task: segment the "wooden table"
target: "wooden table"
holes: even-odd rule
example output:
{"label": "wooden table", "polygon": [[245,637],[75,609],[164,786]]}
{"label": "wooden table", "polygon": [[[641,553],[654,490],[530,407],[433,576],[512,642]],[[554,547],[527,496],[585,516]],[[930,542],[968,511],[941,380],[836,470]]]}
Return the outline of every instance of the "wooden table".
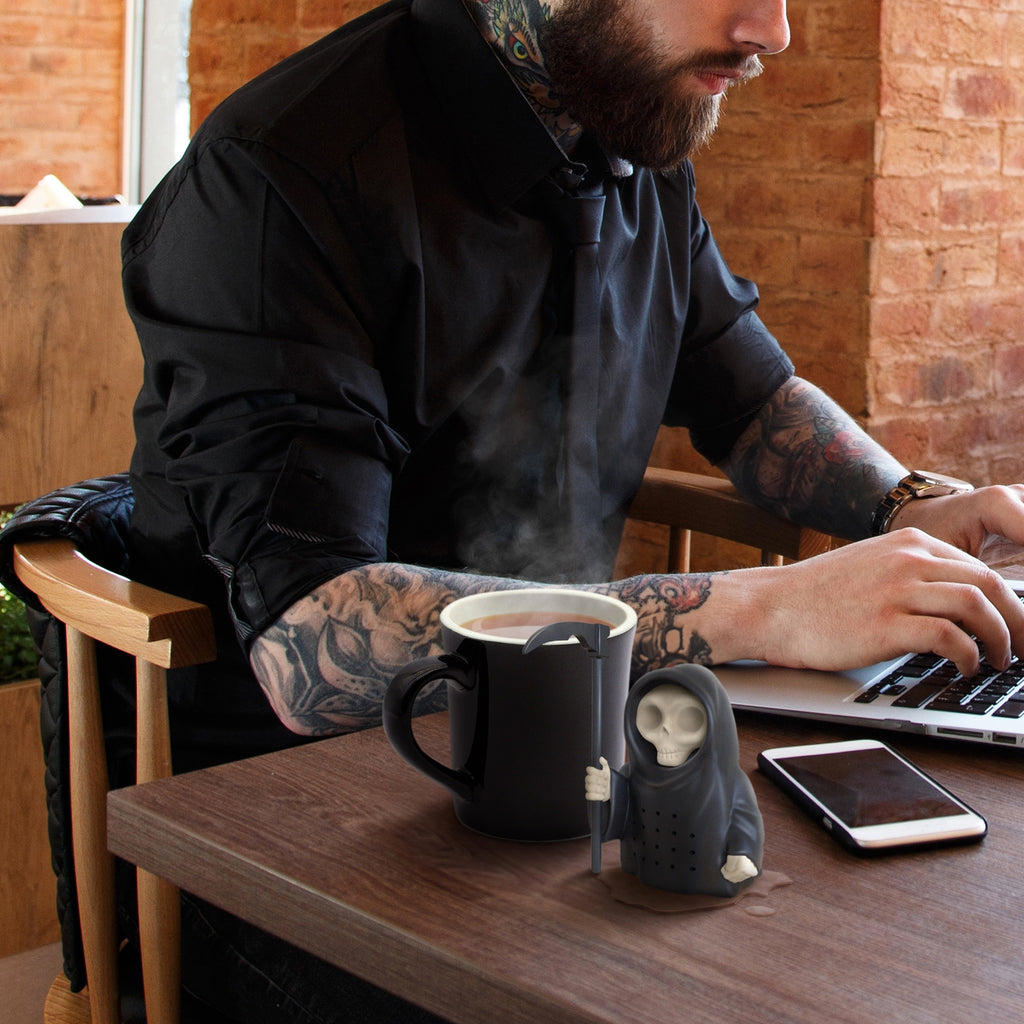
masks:
{"label": "wooden table", "polygon": [[[618,902],[589,870],[589,841],[542,845],[515,844],[472,834],[455,822],[446,793],[400,761],[378,729],[113,793],[109,796],[109,843],[114,852],[336,964],[458,1022],[545,1024],[596,1022],[765,1024],[802,1021],[967,1023],[1024,1021],[1024,759],[1016,752],[895,736],[892,742],[989,818],[990,836],[978,846],[863,860],[846,853],[755,770],[755,754],[764,747],[848,736],[847,730],[779,719],[739,716],[742,766],[752,777],[766,828],[765,869],[788,875],[792,884],[711,911],[664,914]],[[447,743],[444,715],[423,719],[417,728],[425,747],[438,751]]]}

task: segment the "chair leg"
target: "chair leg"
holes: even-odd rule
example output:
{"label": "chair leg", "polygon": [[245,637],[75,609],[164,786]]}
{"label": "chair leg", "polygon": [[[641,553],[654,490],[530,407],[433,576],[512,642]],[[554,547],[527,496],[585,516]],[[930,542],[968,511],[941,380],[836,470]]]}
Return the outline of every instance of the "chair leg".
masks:
{"label": "chair leg", "polygon": [[91,1012],[92,1024],[119,1024],[117,964],[116,902],[113,858],[107,851],[106,820],[106,798],[108,782],[94,644],[90,638],[71,627],[67,627],[69,759],[71,812],[74,820],[73,839],[76,883]]}
{"label": "chair leg", "polygon": [[178,889],[171,883],[139,868],[137,874],[140,938],[144,992],[148,1024],[180,1024],[180,899]]}
{"label": "chair leg", "polygon": [[692,534],[690,530],[679,527],[670,527],[669,536],[668,559],[667,572],[686,575],[690,570]]}
{"label": "chair leg", "polygon": [[[180,902],[178,889],[167,881],[140,869],[137,873],[140,937],[146,1010],[149,1024],[180,1024]],[[137,779],[140,783],[170,776],[172,772],[167,702],[166,671],[140,658],[137,665]]]}

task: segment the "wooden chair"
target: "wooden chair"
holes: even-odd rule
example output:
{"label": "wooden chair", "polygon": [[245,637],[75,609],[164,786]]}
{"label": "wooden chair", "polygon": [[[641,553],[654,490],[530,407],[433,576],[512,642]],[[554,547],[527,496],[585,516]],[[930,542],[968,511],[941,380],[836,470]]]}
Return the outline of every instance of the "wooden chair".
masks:
{"label": "wooden chair", "polygon": [[640,521],[666,525],[670,528],[666,570],[670,572],[689,572],[692,533],[697,532],[761,549],[761,565],[782,565],[785,559],[800,560],[828,551],[838,542],[831,536],[797,524],[756,507],[739,495],[727,480],[705,475],[648,466],[641,486],[630,508],[629,517]]}
{"label": "wooden chair", "polygon": [[[105,802],[108,783],[99,700],[96,641],[123,651],[137,660],[137,779],[142,782],[171,773],[165,681],[165,669],[213,660],[214,642],[208,608],[135,583],[86,559],[70,539],[17,540],[13,546],[13,569],[18,580],[66,630],[71,799],[74,822],[72,838],[92,1024],[117,1024],[118,998],[113,860],[106,850]],[[752,507],[724,479],[650,467],[629,513],[633,519],[668,525],[670,533],[668,571],[688,571],[691,532],[706,533],[760,548],[764,564],[809,557],[829,548],[833,539]],[[146,1008],[149,1024],[177,1024],[180,1012],[180,926],[177,890],[142,870],[138,874],[140,928]],[[85,1019],[74,1015],[81,1002],[58,978],[47,1001],[47,1024]]]}
{"label": "wooden chair", "polygon": [[[166,669],[213,660],[215,654],[212,624],[207,607],[137,584],[86,559],[69,539],[23,541],[14,545],[13,563],[16,576],[66,629],[70,792],[73,818],[72,839],[92,1024],[116,1024],[119,1020],[114,864],[106,843],[106,796],[108,784],[96,656],[97,641],[134,657],[137,673],[137,778],[140,783],[172,774],[167,709]],[[180,1015],[180,912],[176,888],[141,870],[137,874],[140,938],[147,1019],[150,1024],[178,1024]],[[68,1012],[72,1003],[56,994],[48,1002],[55,1014]]]}

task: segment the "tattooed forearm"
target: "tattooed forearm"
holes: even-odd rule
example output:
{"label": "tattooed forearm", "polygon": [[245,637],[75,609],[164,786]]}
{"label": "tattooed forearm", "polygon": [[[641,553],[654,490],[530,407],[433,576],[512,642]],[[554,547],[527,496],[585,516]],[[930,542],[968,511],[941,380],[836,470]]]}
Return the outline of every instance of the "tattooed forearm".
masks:
{"label": "tattooed forearm", "polygon": [[[527,583],[384,563],[354,570],[327,582],[296,603],[255,641],[250,656],[252,667],[276,713],[291,730],[306,735],[322,735],[355,730],[379,724],[382,695],[391,678],[410,660],[440,652],[439,610],[456,597],[485,590],[511,589]],[[431,710],[430,697],[425,695],[422,710]],[[441,706],[437,694],[433,704]]]}
{"label": "tattooed forearm", "polygon": [[[536,586],[529,582],[383,563],[361,567],[329,581],[297,602],[256,640],[250,655],[252,667],[277,715],[293,732],[314,736],[358,730],[379,724],[382,695],[394,675],[413,659],[441,653],[440,610],[452,600],[471,593]],[[685,661],[707,664],[712,661],[712,648],[687,617],[704,606],[711,594],[713,575],[645,575],[585,588],[615,596],[634,607],[638,617],[633,662],[634,677],[652,669]],[[443,707],[443,690],[424,695],[418,713]]]}
{"label": "tattooed forearm", "polygon": [[689,624],[688,615],[705,605],[711,593],[714,575],[710,574],[682,575],[639,575],[607,587],[608,592],[632,606],[637,613],[638,621],[633,650],[632,674],[634,679],[647,671],[682,662],[691,662],[708,665],[713,661],[711,647],[701,634]]}
{"label": "tattooed forearm", "polygon": [[795,521],[850,539],[859,539],[869,534],[871,516],[880,499],[903,475],[904,469],[841,409],[817,388],[794,377],[773,396],[741,437],[722,467],[739,490],[758,504]]}

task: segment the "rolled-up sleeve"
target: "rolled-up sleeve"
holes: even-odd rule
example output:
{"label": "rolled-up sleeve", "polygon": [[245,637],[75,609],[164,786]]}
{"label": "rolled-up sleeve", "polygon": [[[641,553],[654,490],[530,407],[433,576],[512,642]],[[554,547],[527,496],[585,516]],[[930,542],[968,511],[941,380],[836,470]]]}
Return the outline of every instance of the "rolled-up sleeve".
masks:
{"label": "rolled-up sleeve", "polygon": [[[740,434],[770,397],[794,372],[793,364],[756,313],[760,295],[754,283],[731,272],[715,242],[710,228],[699,212],[694,197],[691,209],[689,300],[683,342],[665,416],[666,425],[688,427],[695,447],[713,464],[725,459]],[[694,188],[691,168],[687,168],[690,184]]]}
{"label": "rolled-up sleeve", "polygon": [[159,230],[149,241],[145,221],[134,227],[135,246],[126,250],[125,292],[145,355],[145,382],[135,412],[138,442],[132,468],[140,518],[173,510],[188,520],[200,550],[225,581],[231,615],[244,646],[312,588],[349,568],[386,557],[391,482],[409,452],[404,439],[389,426],[384,384],[371,362],[351,289],[334,285],[340,248],[335,245],[330,264],[306,219],[284,205],[246,151],[223,147],[186,170],[172,200],[159,210]]}

